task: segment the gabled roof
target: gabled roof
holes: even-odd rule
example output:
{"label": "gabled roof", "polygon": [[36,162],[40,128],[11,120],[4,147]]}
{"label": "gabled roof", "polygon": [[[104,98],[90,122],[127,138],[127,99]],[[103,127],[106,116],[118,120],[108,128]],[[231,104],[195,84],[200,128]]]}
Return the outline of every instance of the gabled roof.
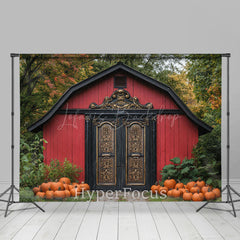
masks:
{"label": "gabled roof", "polygon": [[168,93],[181,110],[185,113],[187,117],[199,127],[199,135],[212,131],[212,127],[208,125],[201,120],[196,117],[169,86],[158,81],[135,70],[120,62],[111,67],[87,79],[76,84],[69,88],[53,106],[44,116],[33,124],[27,129],[30,131],[39,131],[46,122],[51,119],[54,115],[75,92],[87,86],[100,79],[117,71],[121,70],[126,72],[135,77],[140,79],[145,82],[150,84],[159,89],[164,91]]}

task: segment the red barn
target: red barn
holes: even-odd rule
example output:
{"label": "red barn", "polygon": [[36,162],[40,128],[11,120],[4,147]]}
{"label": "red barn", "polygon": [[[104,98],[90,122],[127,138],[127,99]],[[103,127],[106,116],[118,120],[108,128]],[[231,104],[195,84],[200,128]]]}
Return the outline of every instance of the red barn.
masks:
{"label": "red barn", "polygon": [[192,157],[192,150],[198,141],[200,135],[210,132],[212,128],[197,118],[173,91],[170,87],[143,74],[121,63],[119,63],[69,88],[46,115],[29,127],[29,131],[36,132],[42,130],[44,139],[49,143],[44,144],[44,162],[49,163],[51,159],[58,159],[62,162],[66,158],[84,169],[80,179],[89,183],[92,189],[121,189],[125,187],[142,190],[147,189],[160,177],[159,172],[165,165],[170,163],[170,159],[177,157],[181,159]]}

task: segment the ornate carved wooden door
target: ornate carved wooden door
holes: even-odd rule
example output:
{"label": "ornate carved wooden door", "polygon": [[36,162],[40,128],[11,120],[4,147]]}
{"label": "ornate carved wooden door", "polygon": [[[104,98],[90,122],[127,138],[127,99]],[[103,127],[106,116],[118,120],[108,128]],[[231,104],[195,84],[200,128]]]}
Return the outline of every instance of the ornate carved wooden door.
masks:
{"label": "ornate carved wooden door", "polygon": [[113,190],[118,189],[128,188],[141,190],[150,188],[150,185],[154,183],[156,179],[156,168],[155,145],[156,129],[153,117],[148,111],[153,108],[152,104],[148,103],[144,105],[140,104],[137,97],[131,97],[129,93],[123,89],[118,89],[109,97],[105,97],[103,103],[98,105],[95,103],[90,103],[91,115],[86,118],[86,160],[85,164],[86,172],[86,181],[90,184],[93,189]]}
{"label": "ornate carved wooden door", "polygon": [[123,189],[124,187],[134,189],[146,189],[150,182],[149,178],[150,174],[149,169],[150,154],[149,150],[151,141],[146,141],[149,137],[149,122],[135,119],[133,120],[126,120],[126,116],[119,117],[118,115],[117,119],[112,118],[103,120],[95,119],[92,121],[94,122],[93,126],[95,134],[93,145],[95,149],[93,153],[94,168],[93,172],[94,176],[94,182],[93,187],[97,189]]}
{"label": "ornate carved wooden door", "polygon": [[142,123],[135,121],[134,121],[127,123],[125,132],[126,136],[126,170],[125,174],[126,174],[125,184],[128,185],[145,185],[146,181],[145,163],[146,155],[146,134],[145,127]]}
{"label": "ornate carved wooden door", "polygon": [[96,127],[96,142],[97,140],[96,148],[97,146],[96,153],[96,184],[99,185],[116,185],[116,125],[109,121],[104,121],[99,123]]}

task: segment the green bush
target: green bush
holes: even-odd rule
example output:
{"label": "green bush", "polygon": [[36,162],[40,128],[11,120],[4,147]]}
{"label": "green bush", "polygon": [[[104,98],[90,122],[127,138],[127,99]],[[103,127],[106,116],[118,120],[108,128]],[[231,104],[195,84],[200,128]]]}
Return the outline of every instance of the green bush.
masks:
{"label": "green bush", "polygon": [[66,159],[65,159],[63,163],[56,159],[57,160],[51,160],[50,164],[48,165],[46,165],[45,176],[46,176],[45,180],[48,181],[53,181],[58,180],[62,177],[66,177],[70,178],[71,182],[77,182],[78,177],[80,176],[80,172],[82,172],[82,168],[78,167],[75,165],[74,165]]}
{"label": "green bush", "polygon": [[196,164],[198,168],[199,172],[199,174],[205,178],[207,182],[207,184],[216,186],[220,187],[221,183],[220,178],[221,180],[221,125],[216,125],[212,131],[213,132],[200,136],[198,143],[194,149],[193,148],[193,153],[194,157],[196,160]]}
{"label": "green bush", "polygon": [[202,166],[197,166],[196,161],[196,159],[186,159],[186,158],[181,162],[180,158],[176,157],[176,158],[171,159],[172,164],[166,165],[164,167],[161,172],[162,180],[163,181],[164,181],[170,177],[176,180],[179,180],[185,184],[191,180],[195,181],[199,178],[203,179],[207,184],[220,188],[221,186],[221,181],[219,177],[219,176],[212,174],[211,169],[205,168]]}
{"label": "green bush", "polygon": [[165,165],[161,172],[162,180],[163,181],[164,181],[170,177],[176,180],[179,180],[185,184],[191,180],[195,181],[197,180],[199,176],[199,172],[197,168],[194,163],[194,159],[184,159],[181,164],[181,162],[180,158],[177,157],[170,160],[173,164]]}
{"label": "green bush", "polygon": [[33,192],[30,188],[26,187],[22,188],[24,187],[20,188],[19,196],[19,200],[22,202],[29,202],[34,201],[34,194]]}
{"label": "green bush", "polygon": [[43,141],[45,140],[41,139],[38,135],[36,135],[31,143],[27,143],[27,141],[23,138],[20,139],[20,186],[23,187],[33,187],[38,185],[42,182],[44,181],[45,175],[45,166],[43,162],[43,158],[44,158],[42,153],[43,151]]}

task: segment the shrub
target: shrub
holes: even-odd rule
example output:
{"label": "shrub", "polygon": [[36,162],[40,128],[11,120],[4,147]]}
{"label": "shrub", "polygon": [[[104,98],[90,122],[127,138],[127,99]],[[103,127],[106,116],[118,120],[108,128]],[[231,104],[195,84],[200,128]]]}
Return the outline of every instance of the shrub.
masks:
{"label": "shrub", "polygon": [[181,162],[180,158],[177,157],[170,160],[173,164],[171,164],[165,165],[161,171],[162,181],[164,181],[169,177],[178,180],[178,179],[185,184],[191,180],[196,181],[199,177],[203,180],[208,184],[213,186],[214,187],[221,187],[221,181],[219,177],[220,176],[213,175],[211,171],[210,173],[208,168],[205,169],[203,166],[197,166],[196,161],[196,159],[186,159],[186,158]]}
{"label": "shrub", "polygon": [[53,181],[58,180],[62,177],[68,177],[71,181],[72,182],[76,182],[80,175],[80,172],[82,172],[82,168],[78,167],[70,162],[69,162],[66,158],[62,164],[59,160],[56,159],[51,161],[49,165],[46,165],[45,176],[45,180],[49,181]]}
{"label": "shrub", "polygon": [[191,180],[195,181],[197,180],[199,176],[199,172],[194,163],[194,159],[186,159],[186,158],[181,162],[180,158],[177,157],[170,160],[173,164],[165,165],[161,172],[162,180],[163,181],[165,181],[168,177],[172,178],[176,180],[178,179],[185,184]]}
{"label": "shrub", "polygon": [[45,175],[45,166],[43,162],[43,156],[42,152],[43,150],[43,146],[42,142],[45,140],[36,135],[31,143],[27,143],[24,138],[20,138],[20,186],[23,187],[33,187],[38,185],[42,182],[44,181]]}

